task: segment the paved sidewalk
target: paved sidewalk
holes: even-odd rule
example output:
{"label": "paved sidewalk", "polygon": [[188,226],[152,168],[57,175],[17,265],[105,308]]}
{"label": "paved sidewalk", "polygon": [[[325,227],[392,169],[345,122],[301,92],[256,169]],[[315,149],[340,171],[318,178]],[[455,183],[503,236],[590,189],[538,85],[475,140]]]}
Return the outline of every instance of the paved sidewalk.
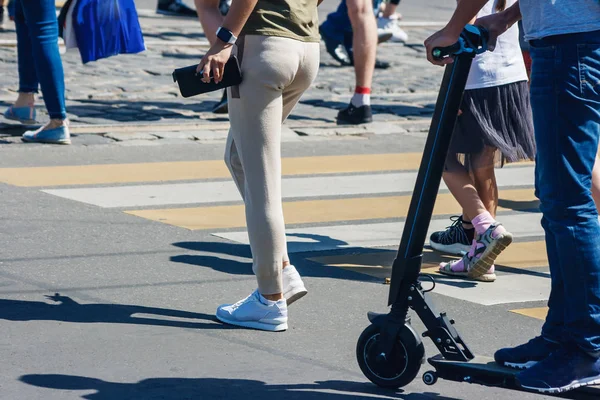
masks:
{"label": "paved sidewalk", "polygon": [[[123,55],[83,65],[77,51],[72,50],[63,55],[68,113],[71,120],[74,145],[114,144],[119,145],[153,145],[191,141],[200,143],[224,140],[228,127],[228,115],[216,115],[209,112],[221,96],[219,92],[187,99],[181,97],[171,75],[173,69],[198,62],[208,45],[199,23],[193,19],[169,18],[142,11],[140,17],[148,50],[138,55]],[[348,102],[354,87],[354,68],[341,67],[327,54],[322,45],[321,68],[317,80],[303,98],[285,126],[284,141],[321,140],[335,136],[387,134],[401,134],[422,135],[427,131],[443,70],[426,62],[422,42],[436,27],[409,27],[410,42],[406,45],[389,43],[379,46],[378,58],[392,63],[392,67],[386,70],[376,70],[373,92],[375,123],[360,127],[338,127],[335,123],[336,112]],[[8,29],[0,32],[0,107],[5,108],[15,99],[18,81],[14,26],[6,23]],[[0,119],[0,146],[22,144],[20,136],[25,129],[19,125]],[[41,100],[38,104],[42,122],[47,118]]]}

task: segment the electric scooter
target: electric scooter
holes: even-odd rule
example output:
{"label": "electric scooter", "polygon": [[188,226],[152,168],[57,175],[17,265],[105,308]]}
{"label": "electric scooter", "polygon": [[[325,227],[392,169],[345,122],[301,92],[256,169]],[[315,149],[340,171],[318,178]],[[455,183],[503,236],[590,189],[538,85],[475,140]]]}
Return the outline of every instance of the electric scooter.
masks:
{"label": "electric scooter", "polygon": [[[421,274],[422,254],[443,171],[445,161],[473,58],[487,50],[488,33],[484,28],[468,25],[462,33],[457,43],[449,47],[434,49],[432,55],[437,58],[454,57],[454,62],[446,67],[419,170],[399,249],[393,265],[388,304],[391,308],[388,314],[369,313],[370,326],[363,331],[358,341],[356,350],[357,360],[362,371],[369,380],[381,387],[396,389],[407,385],[415,379],[425,359],[425,350],[421,338],[411,325],[408,315],[409,308],[415,311],[427,329],[422,335],[431,339],[441,353],[427,360],[434,369],[423,374],[423,382],[428,385],[434,385],[439,378],[457,382],[463,382],[523,391],[527,391],[517,384],[515,377],[519,371],[499,366],[492,358],[474,355],[454,327],[455,322],[444,313],[437,314],[432,303],[425,295],[436,287],[433,277]],[[563,398],[580,399],[600,399],[600,386],[591,386],[556,395]],[[428,280],[434,285],[430,289],[423,289],[423,283]]]}

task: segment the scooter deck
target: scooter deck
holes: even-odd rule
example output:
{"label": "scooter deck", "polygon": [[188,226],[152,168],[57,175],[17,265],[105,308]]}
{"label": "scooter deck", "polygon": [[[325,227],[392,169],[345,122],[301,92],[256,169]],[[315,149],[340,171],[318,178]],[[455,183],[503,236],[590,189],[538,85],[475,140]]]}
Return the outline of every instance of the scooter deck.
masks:
{"label": "scooter deck", "polygon": [[[435,368],[438,378],[446,380],[471,383],[488,386],[498,387],[529,392],[519,387],[516,383],[515,378],[519,371],[501,366],[495,363],[492,357],[477,356],[472,360],[467,362],[461,361],[450,361],[445,359],[440,355],[428,359],[429,363]],[[590,386],[554,395],[555,397],[582,400],[600,399],[600,386]]]}

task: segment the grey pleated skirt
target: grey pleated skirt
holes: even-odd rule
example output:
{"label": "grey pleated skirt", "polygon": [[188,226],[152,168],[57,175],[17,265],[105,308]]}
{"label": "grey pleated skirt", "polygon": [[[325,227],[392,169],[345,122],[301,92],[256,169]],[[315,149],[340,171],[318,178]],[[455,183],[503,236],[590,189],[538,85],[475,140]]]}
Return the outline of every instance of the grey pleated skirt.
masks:
{"label": "grey pleated skirt", "polygon": [[[528,83],[523,81],[494,87],[469,90],[465,90],[461,107],[462,114],[458,117],[456,126],[452,137],[448,156],[449,160],[457,160],[468,169],[477,168],[489,163],[500,166],[506,163],[534,159],[536,150]],[[494,153],[493,157],[489,157],[490,151]],[[482,157],[483,153],[489,156]]]}

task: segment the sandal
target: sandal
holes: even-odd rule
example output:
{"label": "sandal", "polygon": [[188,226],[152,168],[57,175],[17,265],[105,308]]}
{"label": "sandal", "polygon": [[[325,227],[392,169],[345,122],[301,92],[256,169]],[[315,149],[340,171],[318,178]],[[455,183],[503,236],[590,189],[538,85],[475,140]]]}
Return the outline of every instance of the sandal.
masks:
{"label": "sandal", "polygon": [[[475,260],[466,253],[462,258],[445,263],[440,264],[438,272],[443,275],[459,277],[484,282],[494,282],[497,277],[494,270],[494,266],[493,264],[485,274],[470,274],[469,272],[471,264],[473,264]],[[462,266],[457,264],[462,262]]]}

